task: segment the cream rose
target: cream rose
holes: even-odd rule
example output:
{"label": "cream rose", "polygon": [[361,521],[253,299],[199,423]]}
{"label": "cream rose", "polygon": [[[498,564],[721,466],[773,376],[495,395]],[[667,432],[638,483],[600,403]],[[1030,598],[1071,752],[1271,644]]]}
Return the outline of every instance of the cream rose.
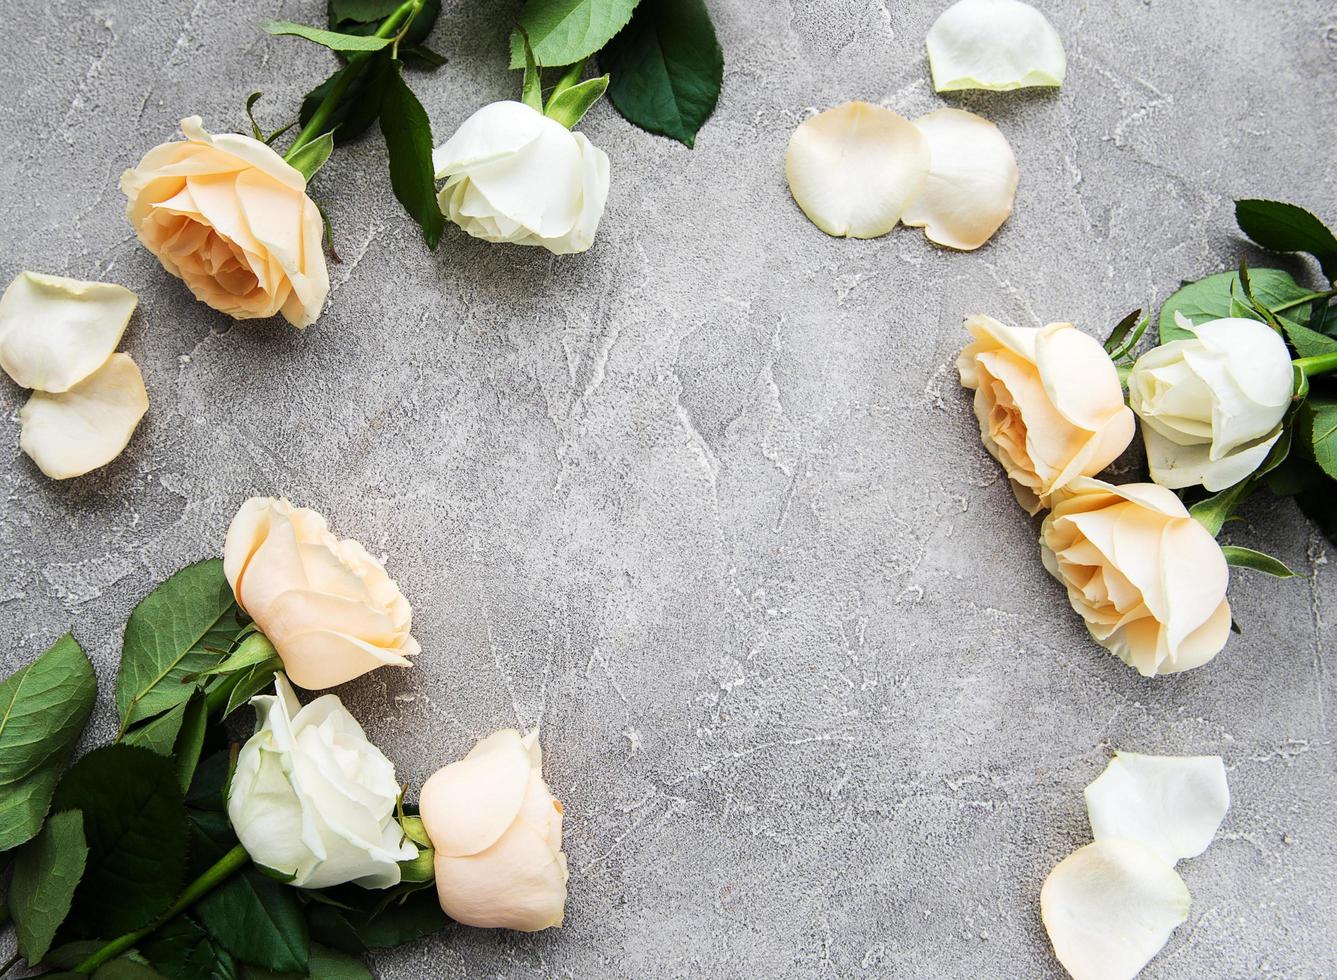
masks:
{"label": "cream rose", "polygon": [[256,497],[245,502],[229,526],[224,549],[224,571],[240,606],[251,616],[275,647],[292,682],[305,689],[321,689],[341,684],[383,665],[409,666],[420,647],[410,634],[411,607],[382,567],[357,541],[339,539],[329,532],[325,519],[312,509],[292,507],[286,500]]}
{"label": "cream rose", "polygon": [[464,759],[444,767],[429,779],[420,792],[420,814],[435,851],[435,873],[439,899],[446,914],[469,926],[535,931],[562,925],[566,895],[567,863],[561,848],[563,806],[552,796],[541,775],[541,756],[537,730],[523,737],[516,730],[502,730],[479,742]]}
{"label": "cream rose", "polygon": [[974,407],[985,448],[1003,465],[1019,503],[1032,515],[1049,505],[1049,497],[1078,477],[1096,475],[1126,449],[1135,431],[1134,415],[1125,405],[1116,367],[1099,343],[1067,323],[1054,323],[1040,329],[1011,328],[984,314],[966,318],[966,326],[975,339],[961,353],[956,362],[962,384],[975,390]]}
{"label": "cream rose", "polygon": [[282,673],[275,677],[275,693],[250,700],[257,713],[257,730],[240,750],[227,801],[228,816],[241,843],[257,864],[295,876],[290,883],[296,887],[318,889],[352,881],[369,888],[388,888],[401,882],[400,861],[412,860],[419,852],[406,838],[394,815],[400,791],[391,762],[373,745],[336,695],[325,695],[302,707]]}
{"label": "cream rose", "polygon": [[1144,676],[1172,673],[1203,665],[1222,649],[1230,633],[1231,613],[1225,596],[1228,579],[1227,561],[1215,539],[1186,509],[1174,492],[1154,484],[1113,485],[1084,477],[1071,482],[1055,500],[1053,509],[1042,524],[1040,543],[1045,569],[1066,586],[1071,605],[1084,619],[1094,639]]}
{"label": "cream rose", "polygon": [[1180,317],[1179,325],[1193,334],[1192,339],[1174,341],[1150,350],[1138,359],[1128,379],[1130,407],[1143,421],[1143,435],[1152,480],[1173,489],[1201,484],[1207,490],[1215,493],[1242,481],[1257,469],[1281,435],[1283,418],[1291,402],[1293,375],[1291,355],[1281,335],[1262,322],[1244,318],[1219,319],[1195,326]]}
{"label": "cream rose", "polygon": [[582,133],[570,131],[559,122],[522,103],[504,100],[484,107],[468,118],[451,138],[432,153],[436,179],[447,180],[438,197],[441,212],[471,236],[491,242],[541,246],[556,254],[578,253],[591,248],[610,188],[608,155],[590,143]]}
{"label": "cream rose", "polygon": [[203,130],[200,117],[189,117],[180,123],[187,140],[162,144],[147,153],[137,167],[124,172],[119,186],[128,199],[127,215],[141,242],[159,259],[166,270],[184,281],[198,300],[237,319],[264,318],[280,313],[295,327],[306,327],[319,317],[330,287],[322,244],[323,222],[316,206],[306,194],[306,179],[267,145],[249,137],[232,134],[210,135]]}

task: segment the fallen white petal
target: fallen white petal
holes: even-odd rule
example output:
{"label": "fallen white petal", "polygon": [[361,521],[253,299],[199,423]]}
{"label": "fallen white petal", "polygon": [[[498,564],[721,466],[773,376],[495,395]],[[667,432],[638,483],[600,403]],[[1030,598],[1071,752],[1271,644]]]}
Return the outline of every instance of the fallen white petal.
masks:
{"label": "fallen white petal", "polygon": [[54,479],[65,479],[82,475],[111,461],[123,450],[148,407],[148,398],[140,370],[128,354],[114,353],[97,370],[64,393],[35,392],[19,413],[22,428],[20,446],[46,475]]}
{"label": "fallen white petal", "polygon": [[987,242],[1012,212],[1019,175],[1016,160],[1010,145],[996,125],[971,112],[945,107],[916,119],[914,124],[924,136],[930,149],[929,172],[921,194],[907,206],[901,219],[906,226],[923,227],[928,238],[938,244],[961,250],[972,250]]}
{"label": "fallen white petal", "polygon": [[1187,918],[1191,896],[1178,873],[1152,850],[1135,841],[1107,837],[1079,849],[1055,866],[1044,883],[1040,895],[1041,915],[1058,960],[1075,980],[1130,980],[1160,951],[1175,928]]}
{"label": "fallen white petal", "polygon": [[1060,86],[1066,74],[1066,59],[1061,39],[1042,13],[1020,0],[959,0],[938,18],[928,32],[926,43],[935,89],[940,92],[967,89],[1007,90],[1035,86]]}
{"label": "fallen white petal", "polygon": [[795,201],[814,224],[829,235],[871,239],[886,234],[896,225],[907,205],[920,193],[928,174],[929,156],[927,142],[912,123],[891,110],[860,101],[851,101],[808,118],[796,129],[789,143],[785,163],[786,177]]}
{"label": "fallen white petal", "polygon": [[1101,775],[1084,790],[1094,838],[1114,837],[1138,840],[1172,863],[1201,854],[1211,842],[1229,807],[1229,792],[1223,760],[1216,756],[1177,757],[1118,752]]}
{"label": "fallen white petal", "polygon": [[99,368],[117,347],[138,300],[135,294],[122,286],[22,271],[0,297],[0,365],[20,386],[50,392],[64,392]]}

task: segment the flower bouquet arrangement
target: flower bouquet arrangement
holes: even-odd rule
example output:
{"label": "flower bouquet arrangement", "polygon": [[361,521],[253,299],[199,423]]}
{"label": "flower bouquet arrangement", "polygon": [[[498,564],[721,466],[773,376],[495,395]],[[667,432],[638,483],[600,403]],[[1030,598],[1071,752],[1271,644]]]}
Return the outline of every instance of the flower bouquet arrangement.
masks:
{"label": "flower bouquet arrangement", "polygon": [[[395,583],[356,541],[336,539],[318,513],[265,497],[244,504],[228,532],[223,558],[196,563],[175,573],[138,604],[127,622],[114,692],[120,726],[114,739],[68,764],[97,696],[95,675],[78,642],[68,633],[33,662],[0,683],[0,852],[14,869],[8,899],[18,950],[4,972],[23,960],[48,976],[185,980],[283,975],[338,980],[371,977],[362,960],[367,951],[413,941],[448,923],[532,931],[562,924],[568,869],[561,849],[562,809],[542,778],[538,732],[499,731],[425,782],[416,807],[408,803],[391,763],[334,694],[301,703],[292,687],[328,688],[385,665],[408,667],[420,649],[410,633],[411,609]],[[249,703],[257,715],[253,734],[239,745],[228,719]]]}

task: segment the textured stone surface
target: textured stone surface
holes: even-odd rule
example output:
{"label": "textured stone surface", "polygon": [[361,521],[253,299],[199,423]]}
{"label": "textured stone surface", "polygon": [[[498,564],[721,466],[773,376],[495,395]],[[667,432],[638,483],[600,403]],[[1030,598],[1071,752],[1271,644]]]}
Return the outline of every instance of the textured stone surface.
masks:
{"label": "textured stone surface", "polygon": [[[1147,682],[1092,644],[1037,560],[1035,532],[983,450],[952,368],[963,313],[984,309],[1022,326],[1069,318],[1098,335],[1130,308],[1158,304],[1179,280],[1233,266],[1243,252],[1229,209],[1236,195],[1291,198],[1336,218],[1337,14],[1323,1],[1160,0],[1045,4],[1071,56],[1062,91],[937,98],[931,91],[921,41],[940,5],[867,0],[711,0],[728,59],[723,101],[693,151],[633,129],[603,104],[582,127],[613,159],[612,195],[595,249],[576,258],[478,243],[453,230],[431,255],[390,195],[378,135],[338,154],[316,182],[343,255],[326,315],[305,334],[277,322],[235,324],[199,305],[133,241],[116,177],[191,112],[216,129],[242,128],[245,94],[262,88],[261,115],[277,125],[332,61],[315,47],[258,33],[261,16],[318,19],[319,0],[8,1],[0,51],[0,277],[28,269],[121,282],[141,295],[125,346],[143,367],[154,405],[123,458],[84,480],[50,483],[17,449],[20,390],[0,383],[0,668],[14,670],[71,625],[99,665],[98,734],[112,731],[111,687],[124,617],[151,585],[185,562],[218,553],[229,516],[250,493],[281,493],[317,508],[380,555],[413,602],[424,654],[412,673],[382,671],[340,692],[413,785],[495,727],[542,725],[549,780],[567,804],[571,887],[567,928],[531,937],[459,930],[375,959],[379,976],[1057,976],[1037,912],[1038,886],[1052,865],[1088,838],[1081,792],[1113,748],[1225,756],[1235,801],[1214,847],[1182,867],[1195,907],[1148,975],[1324,977],[1337,973],[1337,765],[1332,667],[1337,588],[1330,550],[1289,504],[1256,503],[1230,538],[1271,550],[1305,575],[1287,583],[1241,572],[1230,592],[1243,633],[1206,669]],[[952,255],[905,229],[873,242],[830,240],[801,217],[782,181],[783,146],[803,115],[855,96],[914,114],[949,103],[995,118],[1015,147],[1023,176],[1014,219],[980,252]],[[415,82],[441,139],[479,105],[518,90],[502,54],[514,2],[450,2],[432,40],[451,62]]]}

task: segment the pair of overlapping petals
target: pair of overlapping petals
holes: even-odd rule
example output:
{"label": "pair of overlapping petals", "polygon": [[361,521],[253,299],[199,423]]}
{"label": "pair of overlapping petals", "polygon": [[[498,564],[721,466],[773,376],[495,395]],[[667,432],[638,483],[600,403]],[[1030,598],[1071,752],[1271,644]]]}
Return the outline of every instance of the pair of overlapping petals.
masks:
{"label": "pair of overlapping petals", "polygon": [[435,176],[446,181],[437,198],[443,214],[472,236],[489,242],[541,246],[558,255],[585,251],[592,245],[608,196],[610,172],[608,156],[581,133],[571,131],[557,121],[518,101],[499,101],[477,111],[463,123],[454,135],[433,153]]}
{"label": "pair of overlapping petals", "polygon": [[138,300],[134,293],[122,286],[22,271],[0,297],[0,366],[20,385],[34,391],[19,413],[21,427],[20,446],[47,476],[58,480],[79,476],[108,463],[124,449],[149,405],[142,374],[130,355],[115,352]]}
{"label": "pair of overlapping petals", "polygon": [[411,607],[385,569],[358,542],[334,537],[322,516],[311,509],[294,507],[285,500],[259,497],[248,500],[231,522],[224,546],[224,571],[239,604],[274,645],[292,682],[306,689],[323,689],[344,683],[381,666],[410,666],[421,648],[411,634]]}
{"label": "pair of overlapping petals", "polygon": [[169,273],[181,279],[200,302],[238,319],[265,318],[279,314],[299,329],[313,323],[323,308],[330,286],[322,242],[323,222],[318,209],[306,193],[306,178],[265,143],[247,136],[232,134],[209,135],[196,115],[180,122],[186,140],[165,143],[149,151],[135,168],[125,171],[119,184],[128,201],[126,213],[139,238]]}
{"label": "pair of overlapping petals", "polygon": [[949,108],[933,111],[912,122],[887,108],[854,100],[808,118],[793,132],[786,155],[786,176],[795,201],[814,224],[833,237],[873,238],[886,234],[900,222],[923,229],[932,242],[960,250],[973,250],[988,240],[1012,212],[1019,176],[1016,160],[1005,137],[994,124],[970,112]]}

